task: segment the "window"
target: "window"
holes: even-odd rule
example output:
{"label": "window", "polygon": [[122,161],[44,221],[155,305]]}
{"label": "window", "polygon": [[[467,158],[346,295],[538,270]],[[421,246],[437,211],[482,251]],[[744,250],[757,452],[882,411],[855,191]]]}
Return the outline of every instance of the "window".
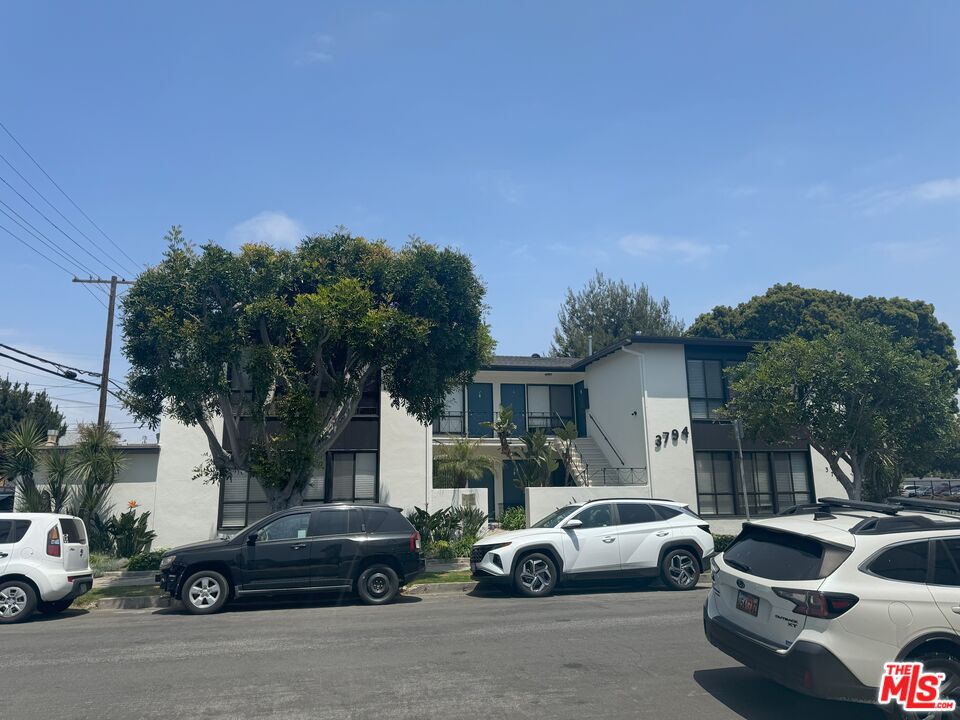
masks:
{"label": "window", "polygon": [[688,395],[690,406],[691,419],[714,419],[717,412],[724,403],[725,398],[723,377],[722,373],[723,363],[718,360],[687,360]]}
{"label": "window", "polygon": [[929,542],[923,541],[894,546],[886,550],[875,560],[871,563],[869,570],[874,574],[887,579],[918,583],[926,583]]}
{"label": "window", "polygon": [[743,467],[747,497],[750,512],[756,514],[772,514],[774,509],[769,458],[768,453],[744,453],[743,462]]}
{"label": "window", "polygon": [[60,523],[63,535],[63,539],[64,543],[73,544],[81,544],[87,542],[84,535],[82,523],[78,520],[70,518],[61,518]]}
{"label": "window", "polygon": [[798,452],[784,453],[772,453],[778,508],[783,509],[795,505],[812,501],[808,468],[808,458],[806,453]]}
{"label": "window", "polygon": [[0,520],[0,544],[13,544],[22,540],[31,524],[31,521],[25,520]]}
{"label": "window", "polygon": [[850,550],[824,544],[812,538],[791,533],[769,531],[759,527],[748,526],[723,554],[724,561],[733,567],[749,574],[773,580],[813,580],[828,577],[850,554]]}
{"label": "window", "polygon": [[623,525],[655,522],[659,519],[652,508],[648,505],[644,503],[618,503],[617,508],[619,516],[619,524]]}
{"label": "window", "polygon": [[465,431],[465,388],[461,386],[451,391],[445,398],[445,407],[440,417],[434,423],[433,432],[440,434],[456,434],[463,435]]}
{"label": "window", "polygon": [[331,509],[315,511],[311,535],[318,536],[327,536],[351,534],[361,532],[361,522],[359,509]]}
{"label": "window", "polygon": [[366,501],[375,502],[377,498],[376,482],[377,468],[377,452],[334,452],[329,455],[328,467],[329,489],[327,496],[330,501]]}
{"label": "window", "polygon": [[662,505],[654,505],[653,508],[659,519],[664,520],[670,519],[681,514],[681,510],[674,507]]}
{"label": "window", "polygon": [[390,532],[411,533],[415,531],[413,527],[403,516],[399,511],[390,510],[379,508],[365,508],[363,512],[365,517],[365,529],[367,533],[380,532]]}
{"label": "window", "polygon": [[307,537],[310,520],[310,513],[304,512],[281,517],[269,523],[257,531],[257,542],[263,542],[302,539]]}
{"label": "window", "polygon": [[960,539],[949,539],[936,542],[934,572],[932,585],[960,586]]}
{"label": "window", "polygon": [[731,515],[736,514],[736,507],[731,460],[731,454],[720,452],[696,452],[695,457],[695,466],[699,507],[702,515]]}
{"label": "window", "polygon": [[562,426],[565,422],[572,422],[574,418],[573,401],[573,388],[569,385],[527,385],[527,426],[529,430],[534,431],[540,429],[548,433],[552,433],[553,428]]}
{"label": "window", "polygon": [[224,529],[245,527],[270,514],[270,507],[262,487],[255,478],[250,478],[246,473],[234,472],[229,479],[221,482],[221,514],[219,526]]}
{"label": "window", "polygon": [[574,518],[580,520],[583,528],[591,528],[606,527],[613,526],[612,505],[607,503],[589,506]]}

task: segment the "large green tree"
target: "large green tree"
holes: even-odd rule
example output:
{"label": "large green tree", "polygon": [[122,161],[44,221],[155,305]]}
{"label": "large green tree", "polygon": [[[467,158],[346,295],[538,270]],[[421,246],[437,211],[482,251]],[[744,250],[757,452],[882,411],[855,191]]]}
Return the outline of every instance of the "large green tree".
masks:
{"label": "large green tree", "polygon": [[665,336],[680,335],[683,331],[683,321],[671,314],[669,301],[665,297],[659,300],[653,297],[645,284],[629,285],[622,280],[610,280],[597,270],[594,275],[581,290],[574,292],[570,287],[559,313],[550,354],[554,356],[581,357],[588,355],[588,336],[593,336],[593,349],[600,349],[636,332],[646,335]]}
{"label": "large green tree", "polygon": [[194,248],[175,226],[168,235],[169,246],[161,262],[140,275],[123,300],[124,353],[130,363],[127,403],[135,417],[155,427],[163,413],[204,430],[211,456],[202,474],[220,480],[239,470],[259,479],[275,509],[297,504],[307,483],[323,462],[326,453],[354,415],[364,387],[377,376],[394,404],[426,423],[441,413],[447,391],[469,381],[493,351],[484,317],[484,289],[467,255],[413,239],[397,251],[382,241],[371,242],[342,230],[305,238],[293,251],[248,244],[235,253],[213,244]]}
{"label": "large green tree", "polygon": [[720,306],[698,317],[688,329],[686,334],[703,337],[773,341],[792,336],[808,339],[814,339],[842,329],[855,322],[875,322],[890,329],[893,339],[906,339],[926,357],[938,357],[945,361],[945,369],[959,379],[957,354],[950,326],[936,319],[934,306],[923,301],[900,298],[867,297],[857,298],[843,293],[802,287],[795,284],[776,284],[764,293],[734,307]]}
{"label": "large green tree", "polygon": [[809,340],[795,334],[757,350],[730,371],[732,401],[727,412],[742,418],[749,434],[776,443],[788,437],[799,437],[820,452],[851,498],[860,499],[871,468],[902,466],[912,456],[925,456],[933,448],[941,446],[955,424],[954,397],[955,388],[945,360],[935,354],[924,356],[909,338],[897,339],[893,330],[874,322],[851,322],[841,329]]}
{"label": "large green tree", "polygon": [[24,420],[29,419],[36,423],[45,435],[48,430],[57,430],[59,436],[63,436],[67,429],[63,416],[44,391],[35,392],[30,389],[29,384],[21,384],[4,377],[0,382],[0,437]]}

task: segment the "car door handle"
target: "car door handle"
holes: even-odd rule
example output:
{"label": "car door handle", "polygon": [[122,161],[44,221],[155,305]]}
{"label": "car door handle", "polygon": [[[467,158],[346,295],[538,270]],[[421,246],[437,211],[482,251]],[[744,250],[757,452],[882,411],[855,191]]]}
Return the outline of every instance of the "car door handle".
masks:
{"label": "car door handle", "polygon": [[654,534],[658,537],[663,537],[669,535],[669,531],[659,531]]}
{"label": "car door handle", "polygon": [[954,613],[960,614],[960,606],[955,606],[951,607],[951,609]]}
{"label": "car door handle", "polygon": [[615,536],[606,536],[602,538],[601,537],[603,543],[608,543],[608,544],[613,542],[617,539],[616,538]]}
{"label": "car door handle", "polygon": [[298,543],[300,544],[295,544],[291,546],[291,549],[295,550],[299,550],[304,549],[308,546],[304,543]]}
{"label": "car door handle", "polygon": [[8,553],[4,552],[0,552],[0,558],[3,558],[8,557]]}

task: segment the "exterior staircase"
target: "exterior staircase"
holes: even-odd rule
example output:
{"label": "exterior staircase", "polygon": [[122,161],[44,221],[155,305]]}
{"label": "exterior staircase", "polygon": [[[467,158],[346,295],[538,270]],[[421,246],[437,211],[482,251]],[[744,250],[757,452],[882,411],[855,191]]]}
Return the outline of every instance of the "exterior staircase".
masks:
{"label": "exterior staircase", "polygon": [[594,439],[590,437],[578,437],[574,443],[575,449],[573,456],[573,475],[578,478],[579,484],[586,486],[621,485],[646,485],[646,473],[644,468],[626,468],[611,463],[604,452]]}

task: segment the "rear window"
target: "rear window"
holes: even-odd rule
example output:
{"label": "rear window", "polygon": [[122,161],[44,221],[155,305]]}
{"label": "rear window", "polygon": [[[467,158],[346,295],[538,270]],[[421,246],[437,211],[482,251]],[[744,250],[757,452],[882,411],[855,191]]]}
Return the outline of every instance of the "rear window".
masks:
{"label": "rear window", "polygon": [[812,580],[826,578],[849,556],[851,551],[822,543],[812,538],[791,533],[776,532],[757,527],[747,527],[723,554],[723,560],[733,567],[749,574],[773,580]]}
{"label": "rear window", "polygon": [[84,544],[86,540],[83,530],[83,526],[81,522],[72,518],[60,518],[60,523],[63,536],[63,542],[67,544]]}
{"label": "rear window", "polygon": [[662,505],[653,505],[652,507],[660,518],[666,520],[677,516],[681,514],[681,510],[675,507]]}
{"label": "rear window", "polygon": [[413,527],[402,515],[399,511],[394,511],[385,509],[369,508],[364,509],[366,530],[368,533],[379,532],[388,532],[411,533],[415,530]]}
{"label": "rear window", "polygon": [[11,544],[16,543],[23,539],[31,524],[30,520],[0,520],[0,544],[6,543]]}

